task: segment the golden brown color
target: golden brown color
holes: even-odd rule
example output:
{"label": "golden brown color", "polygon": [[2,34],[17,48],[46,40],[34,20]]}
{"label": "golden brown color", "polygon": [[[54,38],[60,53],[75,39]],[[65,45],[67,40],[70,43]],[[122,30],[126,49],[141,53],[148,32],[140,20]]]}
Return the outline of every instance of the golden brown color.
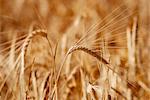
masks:
{"label": "golden brown color", "polygon": [[0,100],[149,100],[150,98],[150,55],[149,57],[150,49],[150,0],[0,0]]}

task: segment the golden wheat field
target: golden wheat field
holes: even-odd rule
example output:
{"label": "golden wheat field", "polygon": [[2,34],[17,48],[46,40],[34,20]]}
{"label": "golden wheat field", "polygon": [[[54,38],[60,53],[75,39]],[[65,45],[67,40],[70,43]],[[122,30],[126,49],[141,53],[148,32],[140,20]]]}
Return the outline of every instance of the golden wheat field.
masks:
{"label": "golden wheat field", "polygon": [[150,100],[150,0],[0,0],[0,100]]}

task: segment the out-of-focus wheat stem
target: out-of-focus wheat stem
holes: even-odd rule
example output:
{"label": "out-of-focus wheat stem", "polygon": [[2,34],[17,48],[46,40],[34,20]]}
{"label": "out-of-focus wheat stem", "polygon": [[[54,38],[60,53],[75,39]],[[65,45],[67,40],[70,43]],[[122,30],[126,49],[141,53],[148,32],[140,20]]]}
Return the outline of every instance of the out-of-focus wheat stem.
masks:
{"label": "out-of-focus wheat stem", "polygon": [[128,56],[129,68],[130,78],[132,78],[133,79],[135,75],[136,70],[134,69],[136,69],[135,66],[136,68],[135,61],[135,52],[136,48],[135,45],[136,47],[136,42],[137,28],[137,17],[135,17],[133,21],[133,26],[131,28],[127,28],[127,42],[128,52]]}

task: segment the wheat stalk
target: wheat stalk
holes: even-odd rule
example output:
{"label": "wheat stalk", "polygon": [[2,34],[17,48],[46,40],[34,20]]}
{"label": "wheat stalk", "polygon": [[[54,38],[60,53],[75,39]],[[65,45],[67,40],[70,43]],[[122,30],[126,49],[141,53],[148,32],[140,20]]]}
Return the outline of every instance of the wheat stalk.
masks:
{"label": "wheat stalk", "polygon": [[68,55],[76,51],[82,51],[98,59],[98,60],[106,65],[107,65],[107,67],[115,73],[120,76],[118,72],[117,72],[112,68],[111,67],[110,63],[102,57],[97,53],[87,48],[82,46],[77,46],[75,45],[71,47],[68,51],[62,63],[62,65],[61,65],[56,78],[54,89],[53,88],[52,93],[50,97],[52,98],[54,94],[54,92],[57,86],[57,82],[58,83],[61,72],[66,59],[67,59]]}
{"label": "wheat stalk", "polygon": [[45,30],[38,30],[31,32],[27,37],[25,40],[25,43],[24,41],[21,51],[21,61],[20,76],[20,83],[21,87],[20,85],[21,93],[21,95],[20,95],[22,99],[23,100],[25,100],[25,86],[24,88],[25,84],[24,79],[24,74],[25,62],[25,58],[26,52],[30,42],[34,37],[34,36],[39,35],[46,38],[47,40],[47,31]]}

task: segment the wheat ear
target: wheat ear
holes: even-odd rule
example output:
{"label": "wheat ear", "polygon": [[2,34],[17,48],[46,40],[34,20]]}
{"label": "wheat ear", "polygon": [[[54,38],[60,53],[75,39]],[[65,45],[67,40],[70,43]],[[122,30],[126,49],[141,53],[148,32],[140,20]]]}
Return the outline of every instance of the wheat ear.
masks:
{"label": "wheat ear", "polygon": [[93,51],[85,47],[81,46],[74,46],[69,50],[68,54],[71,54],[72,52],[80,50],[85,52],[91,55],[96,58],[100,61],[104,63],[105,64],[109,64],[109,62],[108,62],[96,52]]}

